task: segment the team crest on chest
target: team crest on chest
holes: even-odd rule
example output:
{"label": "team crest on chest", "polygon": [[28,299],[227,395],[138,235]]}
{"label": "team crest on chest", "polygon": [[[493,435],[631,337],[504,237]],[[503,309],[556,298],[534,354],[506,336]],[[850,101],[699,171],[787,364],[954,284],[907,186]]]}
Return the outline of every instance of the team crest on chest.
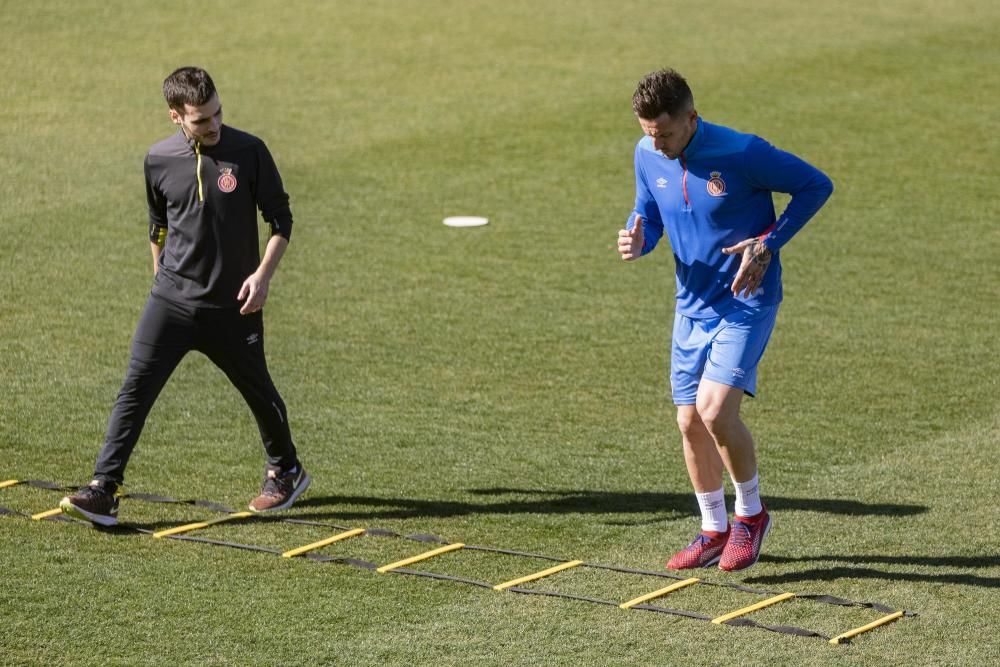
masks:
{"label": "team crest on chest", "polygon": [[710,179],[706,182],[706,187],[708,194],[714,197],[721,197],[725,195],[726,191],[726,185],[721,176],[721,172],[717,171],[713,171],[710,175]]}
{"label": "team crest on chest", "polygon": [[233,168],[222,168],[220,170],[221,174],[217,182],[219,190],[225,193],[229,193],[234,191],[238,184],[236,177],[233,174]]}

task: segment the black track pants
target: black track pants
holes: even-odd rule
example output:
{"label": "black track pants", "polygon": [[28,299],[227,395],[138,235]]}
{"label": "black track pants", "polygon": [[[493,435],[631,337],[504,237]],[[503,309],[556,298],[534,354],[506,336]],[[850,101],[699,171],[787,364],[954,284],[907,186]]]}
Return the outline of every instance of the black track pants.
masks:
{"label": "black track pants", "polygon": [[94,479],[122,483],[126,466],[154,402],[170,376],[187,352],[196,350],[204,354],[223,371],[245,399],[256,419],[270,466],[286,470],[297,465],[296,451],[291,439],[286,408],[271,379],[265,362],[262,312],[242,316],[237,309],[193,308],[150,295],[134,335],[127,373],[110,417],[105,443],[97,458]]}

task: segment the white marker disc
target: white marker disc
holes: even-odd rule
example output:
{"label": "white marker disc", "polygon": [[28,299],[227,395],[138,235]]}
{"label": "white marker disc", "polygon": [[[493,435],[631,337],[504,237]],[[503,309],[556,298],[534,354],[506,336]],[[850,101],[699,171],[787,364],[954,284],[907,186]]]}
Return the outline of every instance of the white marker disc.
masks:
{"label": "white marker disc", "polygon": [[443,220],[443,224],[453,227],[471,227],[487,225],[488,223],[488,219],[484,217],[474,216],[455,216],[453,217],[448,217]]}

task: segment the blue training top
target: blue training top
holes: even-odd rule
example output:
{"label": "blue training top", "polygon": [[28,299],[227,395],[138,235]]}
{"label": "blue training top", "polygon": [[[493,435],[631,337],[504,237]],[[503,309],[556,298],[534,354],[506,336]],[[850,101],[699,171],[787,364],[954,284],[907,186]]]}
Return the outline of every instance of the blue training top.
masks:
{"label": "blue training top", "polygon": [[[832,192],[833,184],[825,174],[796,156],[776,148],[761,138],[698,119],[696,132],[678,159],[670,159],[655,149],[651,136],[639,140],[635,151],[636,203],[626,228],[632,229],[637,214],[643,216],[644,255],[654,250],[666,227],[676,264],[677,312],[696,319],[720,317],[738,310],[754,309],[779,303],[782,299],[780,249],[820,209]],[[760,288],[751,297],[733,297],[730,286],[741,263],[741,255],[724,255],[722,249],[756,236],[774,253]],[[792,194],[792,199],[776,222],[772,191]]]}

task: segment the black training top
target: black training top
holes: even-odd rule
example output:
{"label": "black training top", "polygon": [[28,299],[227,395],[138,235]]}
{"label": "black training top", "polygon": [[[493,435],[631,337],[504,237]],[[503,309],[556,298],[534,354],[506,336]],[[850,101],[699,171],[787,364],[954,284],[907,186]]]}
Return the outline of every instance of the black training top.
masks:
{"label": "black training top", "polygon": [[257,214],[258,207],[274,233],[290,238],[292,219],[288,198],[273,159],[262,140],[245,132],[223,125],[219,142],[214,146],[204,146],[187,138],[182,131],[154,145],[145,158],[144,168],[152,238],[166,233],[152,292],[161,297],[201,307],[238,307],[237,295],[242,284],[258,267],[260,260]]}

